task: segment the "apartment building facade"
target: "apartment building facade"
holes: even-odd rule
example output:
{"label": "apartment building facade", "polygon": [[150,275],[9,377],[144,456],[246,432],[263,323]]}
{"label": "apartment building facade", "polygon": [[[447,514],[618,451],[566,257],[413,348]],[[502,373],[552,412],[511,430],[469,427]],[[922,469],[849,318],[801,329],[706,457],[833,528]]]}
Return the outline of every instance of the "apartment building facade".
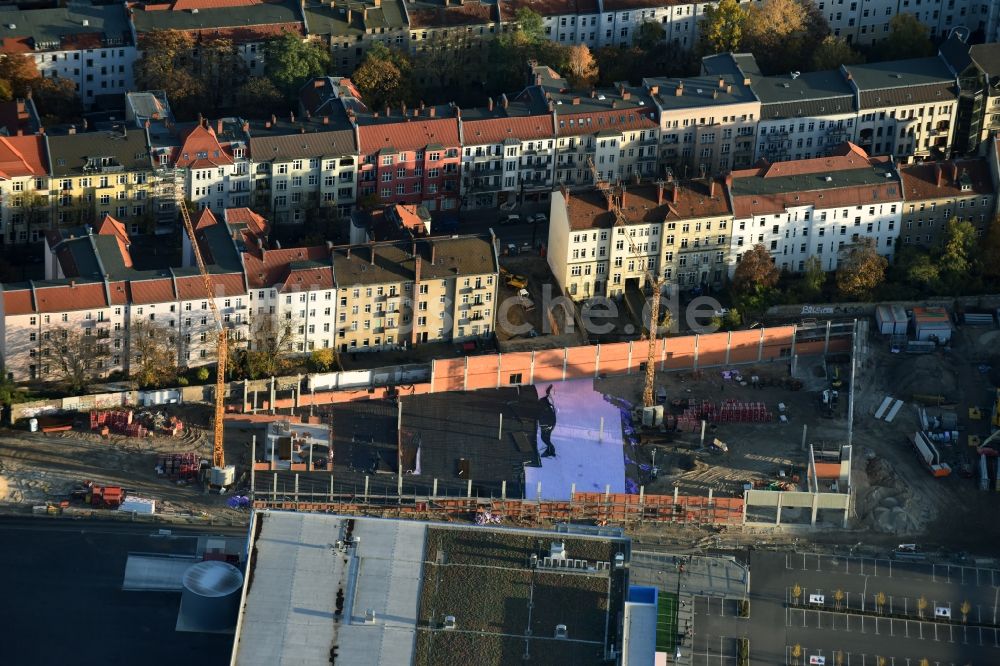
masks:
{"label": "apartment building facade", "polygon": [[527,198],[547,198],[553,188],[556,158],[554,113],[532,114],[529,106],[521,101],[510,103],[504,94],[497,104],[491,99],[486,109],[463,110],[460,129],[463,148],[461,168],[462,180],[461,194],[463,207],[474,208],[490,208],[506,202],[522,202]]}
{"label": "apartment building facade", "polygon": [[357,199],[358,151],[354,129],[346,120],[346,116],[331,123],[330,116],[267,121],[249,124],[249,152],[254,207],[267,212],[269,218],[276,224],[302,224],[310,212],[319,208],[331,209],[341,216],[348,216]]}
{"label": "apartment building facade", "polygon": [[210,209],[219,214],[227,208],[247,206],[250,202],[251,180],[248,144],[249,140],[248,127],[239,118],[222,118],[213,123],[205,119],[195,124],[179,128],[176,134],[171,135],[167,145],[158,145],[154,151],[154,160],[158,166],[173,169],[181,182],[185,198],[203,209]]}
{"label": "apartment building facade", "polygon": [[863,238],[873,239],[878,253],[891,259],[900,233],[903,205],[902,185],[894,163],[888,158],[872,157],[853,144],[847,144],[831,157],[763,165],[757,168],[735,171],[726,178],[735,218],[731,238],[729,270],[733,272],[743,253],[757,244],[764,244],[780,269],[799,274],[805,270],[805,261],[817,256],[824,271],[834,271],[850,246]]}
{"label": "apartment building facade", "polygon": [[460,172],[462,149],[458,128],[459,112],[457,108],[446,106],[405,109],[396,114],[389,108],[383,116],[376,112],[369,115],[357,117],[360,160],[358,180],[359,198],[370,197],[384,204],[400,203],[424,205],[429,211],[458,209],[460,202]]}
{"label": "apartment building facade", "polygon": [[916,245],[926,248],[936,248],[945,238],[948,224],[952,219],[969,222],[973,225],[979,238],[985,236],[993,219],[996,208],[996,185],[986,158],[972,158],[902,166],[899,171],[902,181],[904,200],[900,242],[903,246]]}
{"label": "apartment building facade", "polygon": [[84,105],[89,108],[100,95],[123,94],[133,87],[133,64],[137,56],[135,41],[125,5],[92,3],[82,0],[62,4],[57,7],[25,10],[10,8],[0,9],[0,52],[6,55],[23,55],[31,58],[42,77],[65,79],[73,83]]}
{"label": "apartment building facade", "polygon": [[20,244],[39,241],[50,226],[50,216],[47,154],[44,136],[0,136],[0,236],[4,244]]}

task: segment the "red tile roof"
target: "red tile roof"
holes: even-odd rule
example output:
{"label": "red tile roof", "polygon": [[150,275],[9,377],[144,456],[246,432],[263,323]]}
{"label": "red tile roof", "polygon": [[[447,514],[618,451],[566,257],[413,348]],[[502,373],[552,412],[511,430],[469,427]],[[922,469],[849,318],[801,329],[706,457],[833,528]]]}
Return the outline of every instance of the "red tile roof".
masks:
{"label": "red tile roof", "polygon": [[820,157],[803,160],[777,162],[773,164],[766,163],[762,166],[755,169],[742,170],[738,173],[752,172],[764,178],[824,173],[832,171],[863,168],[870,165],[889,161],[889,157],[871,157],[861,148],[851,142],[845,142],[836,148],[833,155],[829,157]]}
{"label": "red tile roof", "polygon": [[521,8],[527,8],[543,16],[553,16],[598,13],[598,7],[597,0],[501,0],[501,11],[506,18],[513,17],[517,10]]}
{"label": "red tile roof", "polygon": [[3,289],[3,314],[7,316],[29,314],[35,312],[33,302],[31,289],[27,288],[21,289]]}
{"label": "red tile roof", "polygon": [[551,114],[535,116],[497,118],[463,122],[463,135],[465,144],[470,145],[500,143],[509,138],[524,140],[550,138],[554,136],[555,130],[553,119]]}
{"label": "red tile roof", "polygon": [[280,291],[299,291],[321,289],[333,289],[333,274],[331,266],[320,268],[307,268],[291,270]]}
{"label": "red tile roof", "polygon": [[112,305],[123,305],[128,303],[128,290],[129,283],[123,281],[118,282],[109,282],[109,287]]}
{"label": "red tile roof", "polygon": [[222,146],[216,137],[216,133],[212,127],[206,123],[197,125],[189,132],[180,148],[176,149],[174,154],[175,166],[180,168],[205,169],[226,165],[231,165],[234,161],[227,148]]}
{"label": "red tile roof", "polygon": [[124,224],[109,215],[105,215],[99,224],[96,233],[99,235],[109,235],[116,237],[125,267],[131,268],[133,264],[129,251],[130,239]]}
{"label": "red tile roof", "polygon": [[245,268],[248,283],[251,288],[270,288],[283,282],[289,270],[289,264],[298,261],[328,261],[329,253],[325,246],[308,246],[303,247],[273,250],[264,250],[262,258],[246,251],[243,255]]}
{"label": "red tile roof", "polygon": [[448,147],[460,147],[457,118],[432,119],[396,118],[394,122],[383,122],[375,124],[361,125],[359,129],[361,152],[367,154],[375,153],[386,148],[392,148],[398,151],[414,151],[421,150],[432,144],[438,144]]}
{"label": "red tile roof", "polygon": [[0,137],[0,178],[10,178],[22,176],[41,176],[47,174],[43,136],[20,136]]}
{"label": "red tile roof", "polygon": [[131,303],[135,305],[170,302],[175,300],[173,282],[170,278],[159,278],[147,280],[134,280],[130,281],[131,296]]}
{"label": "red tile roof", "polygon": [[208,208],[203,208],[199,214],[197,219],[194,224],[195,230],[200,230],[210,226],[216,225],[218,222],[211,210]]}
{"label": "red tile roof", "polygon": [[171,11],[188,11],[192,9],[212,9],[238,7],[243,7],[262,4],[261,0],[176,0],[170,7]]}
{"label": "red tile roof", "polygon": [[492,5],[474,1],[468,1],[460,5],[419,8],[409,8],[407,12],[409,18],[410,28],[423,28],[486,24],[498,20]]}
{"label": "red tile roof", "polygon": [[[909,165],[900,168],[900,175],[903,182],[904,198],[909,201],[914,200],[947,198],[994,193],[993,181],[986,160],[981,158],[939,162],[928,162]],[[970,186],[972,190],[962,191],[963,179]]]}
{"label": "red tile roof", "polygon": [[224,216],[225,222],[240,225],[246,225],[251,232],[256,235],[261,235],[266,234],[268,227],[267,219],[248,208],[242,207],[240,208],[230,208],[225,210]]}
{"label": "red tile roof", "polygon": [[107,307],[107,301],[103,282],[85,283],[72,283],[54,286],[35,286],[38,312],[63,312]]}
{"label": "red tile roof", "polygon": [[[671,185],[664,188],[663,197],[669,211],[666,217],[667,221],[700,218],[712,216],[729,215],[733,212],[723,183],[716,180],[714,184],[714,193],[707,182],[698,181],[676,181]],[[677,203],[673,201],[675,187],[677,191]]]}
{"label": "red tile roof", "polygon": [[[235,273],[228,274],[214,274],[210,276],[213,284],[213,293],[216,298],[228,296],[238,296],[246,293],[242,275]],[[201,276],[185,276],[176,278],[178,300],[192,301],[206,298],[203,280]]]}
{"label": "red tile roof", "polygon": [[[559,136],[587,135],[602,132],[645,130],[658,128],[658,123],[649,117],[651,113],[656,113],[646,107],[638,108],[601,110],[576,114],[560,113],[558,119],[561,123],[565,120],[565,124],[560,124],[558,131]],[[571,125],[570,119],[580,121]],[[604,118],[605,122],[601,124],[598,118]],[[584,122],[587,118],[591,122]]]}

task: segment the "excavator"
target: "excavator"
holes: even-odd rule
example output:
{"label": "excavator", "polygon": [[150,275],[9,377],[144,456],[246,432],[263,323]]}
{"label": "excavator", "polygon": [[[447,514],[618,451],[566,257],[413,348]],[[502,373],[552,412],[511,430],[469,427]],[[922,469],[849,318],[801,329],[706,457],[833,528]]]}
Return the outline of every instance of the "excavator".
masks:
{"label": "excavator", "polygon": [[189,238],[194,256],[203,282],[206,298],[212,312],[217,330],[217,365],[214,410],[213,458],[209,486],[222,492],[227,487],[232,485],[235,479],[235,466],[225,464],[223,440],[224,412],[224,401],[226,393],[225,373],[228,350],[229,335],[216,303],[210,275],[207,269],[197,240],[193,223],[185,202],[181,201],[179,205],[184,226]]}

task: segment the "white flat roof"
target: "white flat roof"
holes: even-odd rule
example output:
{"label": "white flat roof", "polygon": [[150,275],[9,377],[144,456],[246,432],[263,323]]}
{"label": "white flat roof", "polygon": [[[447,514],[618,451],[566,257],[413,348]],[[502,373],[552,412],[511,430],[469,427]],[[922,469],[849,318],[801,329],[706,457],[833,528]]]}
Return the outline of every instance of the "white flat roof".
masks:
{"label": "white flat roof", "polygon": [[[348,519],[320,514],[273,512],[258,512],[262,525],[256,544],[257,550],[233,661],[237,666],[329,666],[331,649],[337,646],[337,661],[354,666],[413,663],[426,524],[412,522],[356,518],[352,535],[360,539],[358,545],[341,553],[335,546]],[[339,619],[335,617],[337,591],[344,591],[344,612]],[[375,611],[375,623],[365,623],[365,614],[368,609]]]}
{"label": "white flat roof", "polygon": [[653,664],[656,657],[655,651],[656,643],[657,617],[657,607],[650,603],[637,603],[626,601],[624,610],[623,651],[623,666],[649,666]]}

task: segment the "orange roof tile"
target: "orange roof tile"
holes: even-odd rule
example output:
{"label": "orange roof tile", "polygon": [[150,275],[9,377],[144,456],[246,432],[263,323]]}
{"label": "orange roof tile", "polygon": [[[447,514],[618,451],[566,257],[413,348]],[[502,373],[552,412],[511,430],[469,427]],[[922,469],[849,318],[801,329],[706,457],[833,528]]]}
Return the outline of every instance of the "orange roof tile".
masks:
{"label": "orange roof tile", "polygon": [[217,220],[212,212],[209,208],[203,208],[199,214],[194,226],[197,231],[217,224]]}
{"label": "orange roof tile", "polygon": [[175,301],[174,294],[173,281],[169,278],[158,278],[147,280],[134,280],[130,281],[131,296],[131,303],[137,305]]}
{"label": "orange roof tile", "polygon": [[[213,294],[217,297],[245,295],[246,291],[243,281],[242,275],[238,273],[214,274],[210,276],[213,286]],[[176,278],[178,300],[197,300],[206,298],[204,283],[201,276],[186,276]]]}
{"label": "orange roof tile", "polygon": [[185,138],[181,147],[176,150],[175,157],[175,166],[181,168],[206,169],[226,165],[231,165],[234,161],[225,148],[218,142],[214,129],[206,124],[199,124],[194,127]]}
{"label": "orange roof tile", "polygon": [[463,122],[463,137],[466,145],[502,143],[506,139],[514,139],[525,140],[551,138],[555,133],[555,129],[552,114],[536,116],[508,117]]}
{"label": "orange roof tile", "polygon": [[34,135],[30,136],[20,136],[0,137],[0,178],[11,178],[21,176],[41,176],[46,174],[45,160],[44,156],[45,152],[43,137]]}
{"label": "orange roof tile", "polygon": [[[658,124],[648,116],[652,111],[632,108],[628,109],[602,110],[577,114],[559,113],[560,124],[565,120],[565,125],[560,125],[558,132],[560,136],[566,136],[595,134],[600,132],[629,131],[651,129],[658,129]],[[579,120],[575,124],[571,124],[569,120]],[[605,119],[605,123],[599,123],[601,118]]]}
{"label": "orange roof tile", "polygon": [[331,266],[320,268],[307,268],[291,270],[280,291],[298,291],[320,289],[333,289],[333,274]]}
{"label": "orange roof tile", "polygon": [[111,303],[114,305],[123,305],[128,303],[128,283],[124,281],[118,282],[109,282],[109,287],[111,298]]}
{"label": "orange roof tile", "polygon": [[214,9],[236,7],[243,7],[262,4],[261,0],[177,0],[170,7],[171,11],[189,11],[193,9]]}
{"label": "orange roof tile", "polygon": [[225,220],[230,223],[246,225],[251,232],[257,235],[261,235],[266,233],[268,229],[267,219],[248,208],[243,207],[241,208],[230,208],[225,211]]}
{"label": "orange roof tile", "polygon": [[88,309],[103,308],[108,306],[103,282],[82,283],[71,283],[54,286],[35,286],[35,292],[39,312],[62,312]]}
{"label": "orange roof tile", "polygon": [[361,153],[375,153],[386,148],[392,148],[399,151],[420,151],[429,145],[438,144],[448,147],[460,147],[457,118],[433,119],[396,118],[394,122],[384,122],[359,126]]}
{"label": "orange roof tile", "polygon": [[291,263],[298,261],[328,261],[329,253],[325,246],[307,246],[302,247],[272,250],[264,250],[262,258],[248,252],[243,253],[247,281],[251,288],[269,288],[282,283]]}
{"label": "orange roof tile", "polygon": [[129,268],[133,267],[133,263],[129,252],[130,238],[124,225],[119,221],[109,215],[105,216],[98,225],[97,232],[98,235],[110,235],[116,238],[122,257],[124,265]]}
{"label": "orange roof tile", "polygon": [[[904,198],[909,201],[913,200],[947,198],[984,194],[992,194],[994,190],[993,181],[984,158],[918,163],[900,167],[900,173],[904,189]],[[961,190],[964,179],[972,189],[965,191]]]}
{"label": "orange roof tile", "polygon": [[3,289],[3,314],[7,316],[29,314],[35,312],[33,304],[31,289],[26,288],[10,290]]}

